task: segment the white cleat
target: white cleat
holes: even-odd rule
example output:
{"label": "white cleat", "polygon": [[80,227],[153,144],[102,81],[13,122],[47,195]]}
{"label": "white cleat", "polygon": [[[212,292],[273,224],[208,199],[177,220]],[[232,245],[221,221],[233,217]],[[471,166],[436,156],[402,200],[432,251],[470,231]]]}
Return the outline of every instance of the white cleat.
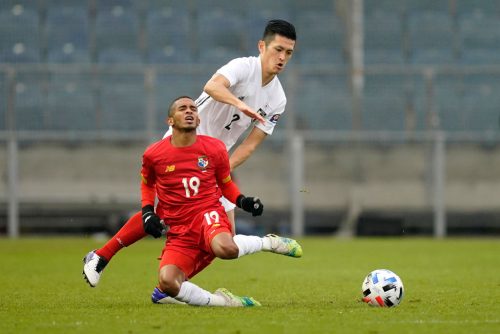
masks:
{"label": "white cleat", "polygon": [[108,262],[102,257],[96,254],[95,250],[88,253],[83,259],[84,266],[83,269],[83,275],[85,279],[91,287],[95,287],[99,282],[103,270]]}
{"label": "white cleat", "polygon": [[296,240],[288,238],[282,237],[272,234],[267,234],[264,238],[269,240],[270,247],[264,247],[263,250],[275,253],[297,258],[301,257],[303,252],[301,246]]}
{"label": "white cleat", "polygon": [[250,307],[261,306],[261,304],[253,298],[251,297],[243,297],[237,296],[232,293],[228,290],[224,288],[219,288],[213,293],[216,295],[223,297],[225,301],[225,306],[230,307]]}

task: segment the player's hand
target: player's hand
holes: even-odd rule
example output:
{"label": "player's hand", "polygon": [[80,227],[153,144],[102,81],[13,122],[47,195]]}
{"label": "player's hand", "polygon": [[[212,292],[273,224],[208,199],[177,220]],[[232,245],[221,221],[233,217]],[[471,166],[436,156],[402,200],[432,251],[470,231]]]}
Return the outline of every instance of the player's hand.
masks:
{"label": "player's hand", "polygon": [[161,237],[162,233],[165,228],[161,221],[160,217],[155,214],[154,209],[152,205],[147,205],[142,208],[142,216],[144,231],[149,234],[156,238]]}
{"label": "player's hand", "polygon": [[245,104],[244,105],[239,107],[240,111],[249,117],[258,121],[262,124],[265,124],[265,120],[262,115],[261,115],[257,112],[256,112]]}
{"label": "player's hand", "polygon": [[262,215],[263,211],[263,207],[264,207],[261,201],[258,197],[245,197],[244,195],[240,195],[237,199],[236,204],[238,207],[248,212],[252,213],[252,216],[258,216]]}

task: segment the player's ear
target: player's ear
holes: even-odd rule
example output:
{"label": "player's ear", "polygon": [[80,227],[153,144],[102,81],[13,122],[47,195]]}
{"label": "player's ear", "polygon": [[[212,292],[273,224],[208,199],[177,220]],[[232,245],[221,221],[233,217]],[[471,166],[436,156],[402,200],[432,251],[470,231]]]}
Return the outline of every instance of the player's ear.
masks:
{"label": "player's ear", "polygon": [[174,123],[173,118],[174,117],[167,117],[166,122],[169,126],[173,126]]}
{"label": "player's ear", "polygon": [[263,40],[259,40],[258,44],[258,48],[260,53],[263,53],[265,49],[265,41]]}

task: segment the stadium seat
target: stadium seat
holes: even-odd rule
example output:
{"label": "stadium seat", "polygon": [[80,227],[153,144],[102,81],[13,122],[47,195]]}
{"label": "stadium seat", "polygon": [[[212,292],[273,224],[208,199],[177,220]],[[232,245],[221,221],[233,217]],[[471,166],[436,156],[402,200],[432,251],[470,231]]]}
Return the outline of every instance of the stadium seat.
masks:
{"label": "stadium seat", "polygon": [[345,75],[325,75],[317,76],[312,75],[308,76],[304,76],[298,85],[297,89],[300,93],[295,98],[295,109],[298,121],[297,127],[313,130],[342,130],[346,131],[352,129],[352,105],[351,98]]}
{"label": "stadium seat", "polygon": [[191,21],[187,8],[166,6],[159,8],[149,8],[146,13],[146,30],[148,63],[191,63],[193,60],[193,53],[191,45],[193,44],[191,29]]}
{"label": "stadium seat", "polygon": [[15,91],[15,100],[14,105],[16,117],[16,128],[20,130],[41,130],[45,128],[46,124],[46,119],[44,116],[44,112],[46,104],[46,96],[43,91],[44,80],[41,76],[30,74],[24,74],[20,73],[16,78]]}
{"label": "stadium seat", "polygon": [[454,42],[455,38],[451,16],[447,13],[425,11],[411,12],[408,20],[410,61],[415,64],[449,64],[455,62]]}
{"label": "stadium seat", "polygon": [[173,100],[174,99],[180,96],[187,95],[196,100],[201,93],[204,85],[210,77],[212,73],[207,73],[205,74],[180,74],[158,73],[156,80],[155,90],[156,112],[156,122],[157,130],[164,132],[168,126],[165,123],[167,115],[167,109]]}
{"label": "stadium seat", "polygon": [[120,6],[116,6],[109,9],[104,9],[96,13],[96,41],[97,63],[138,63],[142,62],[142,55],[139,44],[140,23],[135,11]]}
{"label": "stadium seat", "polygon": [[478,15],[495,16],[500,16],[500,4],[498,1],[486,0],[476,0],[472,1],[468,0],[455,0],[457,16],[460,17],[475,15],[480,14]]}
{"label": "stadium seat", "polygon": [[146,105],[144,79],[142,74],[133,75],[125,74],[103,74],[99,77],[99,81],[100,100],[98,101],[100,108],[97,116],[98,122],[98,127],[103,130],[144,130],[146,125],[144,116]]}
{"label": "stadium seat", "polygon": [[437,117],[435,120],[435,127],[447,131],[462,131],[466,129],[466,125],[464,117],[463,102],[463,80],[461,76],[457,75],[446,75],[442,74],[434,78],[433,85],[433,109]]}
{"label": "stadium seat", "polygon": [[8,87],[7,76],[4,72],[0,72],[0,131],[5,130],[7,125],[6,120],[6,116],[8,101]]}
{"label": "stadium seat", "polygon": [[365,87],[363,98],[363,104],[362,119],[363,129],[381,131],[389,130],[398,131],[404,131],[409,128],[408,117],[413,107],[413,96],[414,84],[412,78],[402,74],[373,74],[366,76]]}
{"label": "stadium seat", "polygon": [[47,110],[47,119],[48,128],[52,130],[96,130],[96,114],[97,106],[95,102],[95,93],[93,89],[95,87],[91,75],[87,75],[80,73],[75,74],[52,74],[48,83]]}
{"label": "stadium seat", "polygon": [[460,60],[466,64],[500,64],[500,17],[487,16],[477,11],[474,15],[470,15],[460,18],[459,25],[462,55]]}
{"label": "stadium seat", "polygon": [[272,1],[264,0],[256,0],[252,1],[246,1],[245,5],[247,14],[245,31],[246,41],[246,48],[249,55],[254,55],[258,54],[257,43],[262,37],[267,22],[272,19],[283,19],[295,24],[295,21],[292,7],[289,0],[276,0]]}
{"label": "stadium seat", "polygon": [[376,12],[380,12],[388,14],[396,15],[401,16],[405,12],[406,6],[405,1],[399,0],[364,0],[363,5],[364,13],[365,17],[369,16]]}
{"label": "stadium seat", "polygon": [[240,15],[230,14],[223,9],[218,8],[205,11],[202,16],[198,18],[197,34],[198,38],[199,54],[199,61],[203,63],[212,64],[223,65],[229,60],[236,57],[248,56],[246,48],[245,38],[245,18]]}
{"label": "stadium seat", "polygon": [[15,5],[11,8],[0,11],[0,62],[18,63],[30,63],[39,62],[40,57],[39,17],[37,11],[29,8],[25,8],[21,5]]}
{"label": "stadium seat", "polygon": [[58,7],[48,7],[45,29],[45,34],[47,42],[47,60],[51,63],[87,63],[90,61],[89,38],[89,31],[88,14],[86,8]]}
{"label": "stadium seat", "polygon": [[343,38],[344,34],[343,27],[340,19],[335,16],[333,12],[310,11],[303,11],[296,21],[296,28],[301,34],[297,37],[300,41],[300,45],[303,52],[298,52],[296,56],[299,62],[305,64],[344,64],[343,56],[344,46],[344,42]]}
{"label": "stadium seat", "polygon": [[488,130],[498,132],[500,129],[500,83],[496,74],[471,74],[464,76],[463,100],[464,120],[468,130],[477,131],[486,131]]}
{"label": "stadium seat", "polygon": [[365,63],[370,64],[400,64],[405,63],[403,49],[403,25],[399,14],[377,10],[366,16],[364,23],[364,33]]}

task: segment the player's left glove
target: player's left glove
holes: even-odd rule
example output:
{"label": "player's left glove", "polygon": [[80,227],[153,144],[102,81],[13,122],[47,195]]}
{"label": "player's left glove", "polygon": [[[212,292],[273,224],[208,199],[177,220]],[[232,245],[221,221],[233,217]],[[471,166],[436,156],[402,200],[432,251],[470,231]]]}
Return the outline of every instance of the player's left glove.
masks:
{"label": "player's left glove", "polygon": [[243,195],[239,195],[237,199],[235,204],[240,208],[248,212],[252,213],[252,216],[258,216],[262,215],[263,211],[263,207],[264,207],[261,201],[258,197],[246,197]]}
{"label": "player's left glove", "polygon": [[142,208],[142,216],[144,231],[149,234],[156,238],[161,237],[162,233],[165,228],[161,221],[160,217],[155,214],[154,209],[152,205],[147,205]]}

